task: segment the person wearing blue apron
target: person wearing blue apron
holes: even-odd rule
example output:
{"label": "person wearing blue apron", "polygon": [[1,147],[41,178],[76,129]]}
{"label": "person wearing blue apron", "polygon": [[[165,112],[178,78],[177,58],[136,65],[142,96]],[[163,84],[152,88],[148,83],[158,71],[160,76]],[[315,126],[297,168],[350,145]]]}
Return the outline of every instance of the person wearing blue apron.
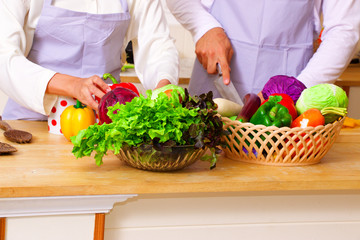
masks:
{"label": "person wearing blue apron", "polygon": [[[232,81],[242,99],[247,92],[259,93],[270,77],[277,75],[286,75],[296,77],[308,87],[321,83],[333,83],[346,67],[350,61],[359,38],[360,20],[360,2],[356,0],[333,1],[327,0],[299,0],[295,1],[273,0],[204,0],[200,1],[184,0],[174,1],[166,0],[170,10],[183,26],[193,34],[197,54],[189,86],[189,93],[198,94],[212,90],[216,98],[220,96],[213,83],[214,76],[209,73],[216,73],[216,64],[220,63],[224,78],[224,82]],[[323,42],[314,55],[313,44],[321,29],[320,18],[322,13],[324,29],[322,37]]]}
{"label": "person wearing blue apron", "polygon": [[[56,0],[37,1],[28,1],[30,7],[28,11],[29,19],[33,13],[38,15],[34,22],[28,24],[35,28],[31,46],[22,65],[25,69],[15,69],[19,71],[26,71],[26,67],[33,68],[35,72],[48,70],[48,78],[45,84],[29,76],[29,80],[21,86],[22,79],[17,79],[16,74],[12,75],[4,71],[12,71],[11,66],[0,71],[0,79],[3,91],[10,96],[2,115],[3,119],[48,120],[49,132],[61,134],[59,118],[61,113],[67,106],[75,104],[75,98],[95,109],[97,105],[92,95],[100,97],[110,88],[100,77],[105,73],[110,73],[118,79],[122,65],[122,53],[126,44],[134,35],[143,38],[139,39],[134,38],[137,45],[135,56],[144,60],[138,61],[140,78],[145,88],[155,88],[170,83],[177,83],[178,66],[177,52],[166,25],[163,19],[161,5],[157,0],[150,3],[140,3],[136,1],[118,0],[108,1],[107,5],[97,1],[80,1],[76,9],[70,5],[65,8],[61,6],[61,1],[55,6]],[[32,103],[33,98],[20,95],[22,91],[31,91],[31,85],[37,85],[42,88],[42,95],[33,99],[43,98],[41,105]],[[6,9],[1,9],[7,14],[13,13],[12,8],[21,7],[25,9],[25,6],[18,6],[14,3],[2,1],[2,5],[8,5]],[[148,25],[155,24],[155,29],[149,29],[145,26],[134,30],[137,21],[148,21]],[[114,5],[119,11],[107,13],[97,13],[101,8],[101,3],[110,10]],[[9,63],[13,53],[0,54],[0,60]],[[93,13],[82,11],[81,6],[88,6]],[[131,3],[135,21],[130,14],[128,3]],[[8,32],[14,31],[15,27],[10,24]],[[43,107],[46,101],[52,106]],[[165,62],[156,63],[162,57]],[[155,62],[150,65],[144,61]],[[81,83],[72,85],[72,81]],[[30,89],[22,89],[29,85]],[[149,71],[145,68],[155,68]],[[30,5],[37,3],[37,7]],[[160,67],[166,70],[160,71]],[[31,94],[37,94],[36,90]],[[17,15],[21,14],[14,10]],[[4,14],[0,12],[4,19]],[[20,15],[25,19],[25,15]],[[153,53],[153,58],[149,55]]]}

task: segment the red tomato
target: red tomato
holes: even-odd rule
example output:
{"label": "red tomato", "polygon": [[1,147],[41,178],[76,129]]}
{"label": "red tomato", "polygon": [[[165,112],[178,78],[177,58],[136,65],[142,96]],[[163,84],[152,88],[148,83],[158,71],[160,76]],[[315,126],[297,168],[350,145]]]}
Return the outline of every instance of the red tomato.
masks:
{"label": "red tomato", "polygon": [[[291,97],[287,94],[281,93],[275,93],[270,95],[271,96],[281,96],[282,98],[282,100],[278,103],[284,106],[288,109],[289,113],[292,117],[293,120],[297,118],[297,111],[294,102]],[[268,99],[264,101],[263,101],[261,105],[268,101]]]}
{"label": "red tomato", "polygon": [[314,127],[325,124],[325,119],[323,115],[321,114],[320,110],[313,108],[311,108],[306,111],[299,116],[292,122],[290,127],[292,128],[295,127],[299,127],[303,128],[308,127]]}

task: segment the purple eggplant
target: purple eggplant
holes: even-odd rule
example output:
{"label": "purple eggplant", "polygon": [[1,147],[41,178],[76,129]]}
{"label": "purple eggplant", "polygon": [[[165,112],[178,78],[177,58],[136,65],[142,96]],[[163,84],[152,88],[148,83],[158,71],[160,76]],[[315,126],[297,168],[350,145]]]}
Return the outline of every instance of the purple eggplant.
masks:
{"label": "purple eggplant", "polygon": [[249,94],[246,94],[243,101],[244,103],[244,105],[241,110],[237,117],[238,120],[244,122],[248,122],[252,116],[257,110],[260,106],[261,105],[261,101],[260,97],[256,94],[252,93],[247,93]]}

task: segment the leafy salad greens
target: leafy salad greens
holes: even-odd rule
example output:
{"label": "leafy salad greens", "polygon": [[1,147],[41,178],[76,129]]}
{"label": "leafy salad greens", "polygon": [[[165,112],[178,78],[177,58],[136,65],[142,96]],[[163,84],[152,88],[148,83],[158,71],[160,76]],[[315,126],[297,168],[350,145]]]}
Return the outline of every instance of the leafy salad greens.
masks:
{"label": "leafy salad greens", "polygon": [[71,137],[71,142],[74,144],[72,152],[76,158],[80,158],[84,156],[89,156],[95,151],[95,157],[96,164],[100,166],[103,162],[103,157],[109,150],[117,154],[123,146],[136,147],[140,147],[144,145],[150,145],[156,150],[161,151],[164,147],[184,145],[192,145],[196,148],[203,148],[208,147],[211,151],[211,156],[204,156],[202,160],[211,161],[211,168],[215,167],[217,158],[216,154],[221,152],[220,146],[224,146],[221,137],[227,132],[223,130],[223,125],[221,119],[216,110],[217,106],[213,101],[213,95],[211,91],[203,95],[191,97],[185,88],[185,98],[181,101],[176,90],[172,91],[170,99],[164,92],[159,94],[156,99],[151,99],[152,91],[148,90],[146,93],[147,97],[141,95],[124,104],[117,103],[113,106],[108,108],[108,115],[111,119],[113,123],[100,125],[96,123],[81,131],[75,136]]}

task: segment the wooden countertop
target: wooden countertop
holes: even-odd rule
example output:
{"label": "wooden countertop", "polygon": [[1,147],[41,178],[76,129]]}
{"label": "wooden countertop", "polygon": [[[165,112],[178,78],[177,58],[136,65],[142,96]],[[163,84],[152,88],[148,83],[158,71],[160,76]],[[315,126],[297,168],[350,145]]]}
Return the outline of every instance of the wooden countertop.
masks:
{"label": "wooden countertop", "polygon": [[[89,157],[77,159],[71,154],[72,144],[60,135],[55,135],[47,133],[47,122],[7,121],[14,128],[30,131],[33,133],[33,142],[29,144],[18,144],[12,143],[19,151],[12,155],[0,155],[0,198],[85,195],[131,194],[196,193],[242,192],[261,191],[322,190],[360,190],[360,129],[344,129],[336,142],[320,164],[302,167],[279,167],[242,163],[221,157],[215,169],[209,171],[209,163],[199,161],[193,165],[181,171],[169,173],[161,173],[138,170],[130,167],[121,162],[111,153],[104,158],[104,165],[97,167],[93,158]],[[0,141],[10,143],[0,134]]]}
{"label": "wooden countertop", "polygon": [[339,86],[345,87],[356,86],[360,86],[360,64],[351,64],[344,72],[339,78],[336,83]]}

